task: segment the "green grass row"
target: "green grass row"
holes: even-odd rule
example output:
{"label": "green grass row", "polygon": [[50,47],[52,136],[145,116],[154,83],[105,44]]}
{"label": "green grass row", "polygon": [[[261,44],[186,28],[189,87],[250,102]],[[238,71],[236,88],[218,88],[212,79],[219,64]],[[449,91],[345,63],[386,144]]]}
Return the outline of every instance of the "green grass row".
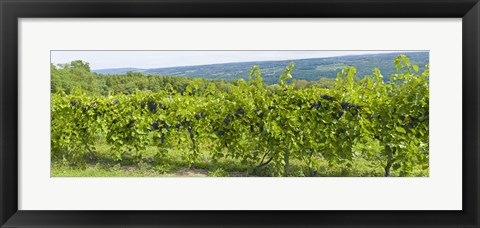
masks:
{"label": "green grass row", "polygon": [[[240,161],[229,158],[222,158],[218,162],[214,162],[209,158],[208,151],[201,151],[200,159],[197,160],[193,166],[190,166],[185,155],[190,151],[186,150],[171,149],[166,151],[162,156],[158,156],[160,150],[156,147],[148,147],[141,159],[134,158],[133,156],[125,155],[121,161],[116,161],[112,158],[109,147],[106,143],[98,142],[96,146],[96,161],[90,160],[85,164],[71,164],[66,158],[52,158],[51,165],[51,176],[54,177],[267,177],[272,176],[268,165],[259,169],[254,169],[251,164],[246,164]],[[374,165],[364,159],[357,159],[352,163],[341,166],[328,164],[325,160],[318,158],[315,164],[314,169],[310,169],[305,162],[297,160],[292,160],[290,166],[288,176],[293,177],[382,177],[384,173],[383,167]],[[420,167],[414,170],[414,176],[429,176]]]}

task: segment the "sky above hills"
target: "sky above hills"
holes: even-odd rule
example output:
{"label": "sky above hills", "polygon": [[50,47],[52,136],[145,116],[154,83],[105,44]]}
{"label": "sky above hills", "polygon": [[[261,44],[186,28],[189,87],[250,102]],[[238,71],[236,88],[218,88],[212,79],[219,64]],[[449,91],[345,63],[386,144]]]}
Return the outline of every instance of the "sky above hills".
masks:
{"label": "sky above hills", "polygon": [[411,52],[402,50],[392,50],[388,51],[51,51],[51,64],[67,63],[76,60],[82,60],[90,63],[91,70],[110,68],[124,68],[128,67],[135,68],[156,68],[201,65],[223,63],[258,61],[281,60],[301,59],[330,57],[352,55],[377,54],[399,52]]}

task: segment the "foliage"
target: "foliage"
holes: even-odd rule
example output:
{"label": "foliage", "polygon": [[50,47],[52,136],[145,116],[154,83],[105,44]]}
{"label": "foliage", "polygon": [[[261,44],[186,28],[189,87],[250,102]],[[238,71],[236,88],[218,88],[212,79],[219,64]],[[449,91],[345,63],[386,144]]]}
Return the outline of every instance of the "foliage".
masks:
{"label": "foliage", "polygon": [[[240,79],[229,85],[228,91],[221,90],[213,83],[205,83],[201,80],[191,80],[181,93],[170,84],[158,92],[138,91],[132,94],[89,95],[80,90],[67,94],[63,92],[52,94],[51,131],[52,156],[56,159],[64,159],[77,163],[85,162],[88,158],[95,159],[95,139],[104,138],[112,148],[111,157],[119,161],[130,156],[137,162],[142,162],[142,154],[148,146],[157,146],[157,156],[159,163],[171,148],[191,148],[183,156],[190,166],[196,166],[201,158],[201,151],[208,151],[213,163],[225,158],[236,160],[250,167],[255,173],[267,167],[274,176],[288,176],[291,172],[291,161],[302,161],[309,165],[310,175],[314,175],[319,159],[326,160],[329,164],[348,168],[358,159],[367,160],[374,165],[385,167],[385,176],[411,176],[414,165],[422,165],[424,169],[428,169],[429,72],[427,64],[425,72],[419,73],[419,67],[410,63],[406,56],[400,54],[393,63],[398,70],[386,83],[378,68],[373,70],[372,76],[367,76],[360,80],[356,76],[356,68],[347,66],[338,73],[333,89],[325,89],[314,86],[300,89],[286,82],[292,79],[293,63],[288,65],[279,79],[279,83],[275,89],[264,86],[260,67],[252,67],[247,81]],[[210,175],[225,175],[220,168]]]}

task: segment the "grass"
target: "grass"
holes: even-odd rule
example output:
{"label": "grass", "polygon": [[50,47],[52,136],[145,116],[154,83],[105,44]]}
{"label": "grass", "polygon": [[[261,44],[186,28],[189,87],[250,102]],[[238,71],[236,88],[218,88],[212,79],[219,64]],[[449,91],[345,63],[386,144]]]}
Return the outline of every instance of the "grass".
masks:
{"label": "grass", "polygon": [[[95,146],[97,159],[94,163],[89,157],[86,164],[76,165],[71,164],[67,159],[52,159],[51,166],[51,176],[54,177],[232,177],[269,176],[273,176],[273,168],[269,165],[258,170],[254,170],[251,164],[228,158],[223,158],[214,163],[209,156],[208,151],[204,150],[200,151],[199,159],[195,161],[194,165],[190,165],[186,155],[191,152],[187,150],[181,150],[165,149],[161,151],[156,147],[148,147],[142,154],[141,160],[126,153],[121,161],[115,161],[112,156],[108,145],[99,141]],[[384,175],[384,171],[383,167],[373,165],[364,159],[357,159],[352,163],[339,166],[332,165],[320,158],[315,160],[314,169],[310,169],[304,161],[294,159],[290,161],[290,166],[288,176],[297,177],[311,176],[324,177],[380,177]],[[428,176],[428,172],[416,166],[413,172],[413,176]]]}

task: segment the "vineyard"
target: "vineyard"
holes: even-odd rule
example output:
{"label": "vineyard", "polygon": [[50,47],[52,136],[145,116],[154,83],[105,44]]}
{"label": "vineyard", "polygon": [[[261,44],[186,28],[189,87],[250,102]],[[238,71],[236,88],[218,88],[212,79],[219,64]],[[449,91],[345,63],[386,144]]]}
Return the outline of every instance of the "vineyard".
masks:
{"label": "vineyard", "polygon": [[228,90],[219,90],[214,84],[190,82],[183,92],[168,84],[159,91],[139,91],[129,94],[92,95],[80,89],[69,93],[60,92],[52,93],[51,108],[51,142],[52,164],[62,162],[74,169],[84,169],[103,162],[118,166],[148,164],[159,174],[171,171],[172,153],[185,169],[206,169],[210,172],[226,171],[225,176],[233,169],[230,164],[238,164],[242,176],[328,176],[325,168],[343,170],[348,177],[348,170],[360,162],[366,166],[365,176],[428,176],[429,150],[429,76],[428,64],[423,72],[404,55],[399,55],[394,62],[397,72],[385,78],[378,69],[373,69],[372,75],[358,79],[355,67],[345,67],[338,74],[332,89],[313,87],[296,90],[291,82],[294,63],[289,64],[278,80],[278,86],[273,89],[265,88],[259,67],[252,67],[247,81],[242,79],[230,85]]}

